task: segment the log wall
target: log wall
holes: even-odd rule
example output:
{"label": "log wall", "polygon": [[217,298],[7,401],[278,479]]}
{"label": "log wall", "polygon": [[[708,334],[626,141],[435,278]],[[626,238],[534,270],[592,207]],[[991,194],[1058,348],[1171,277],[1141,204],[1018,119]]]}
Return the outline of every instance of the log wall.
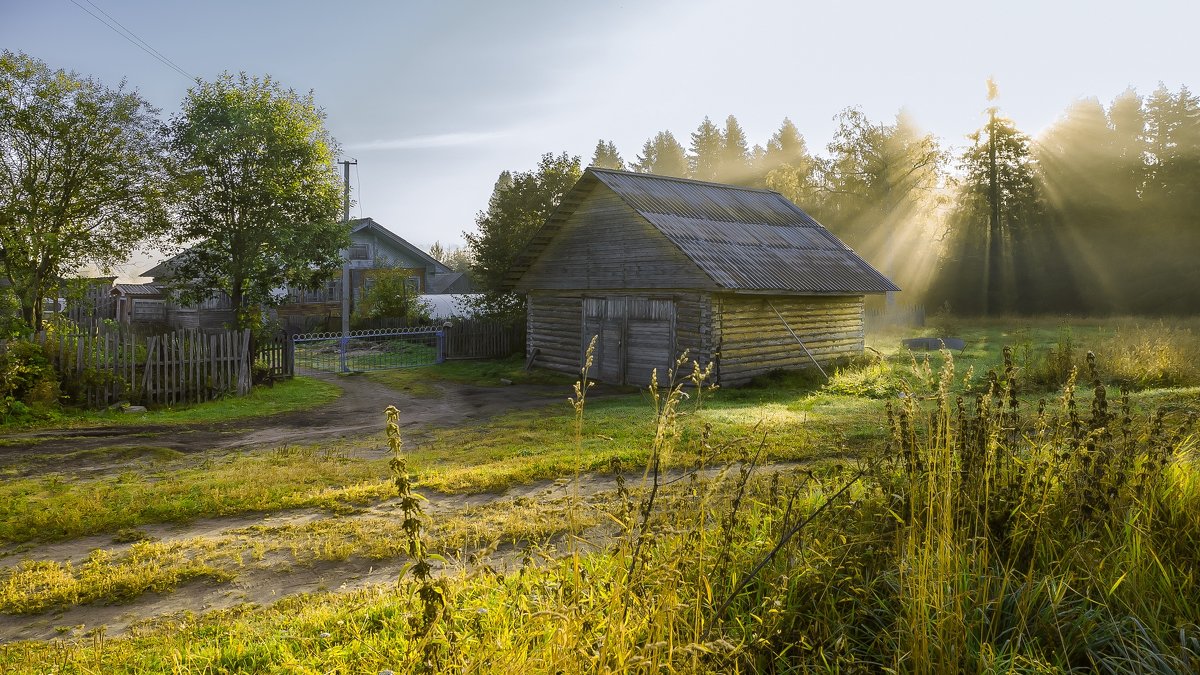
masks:
{"label": "log wall", "polygon": [[775,370],[788,370],[812,367],[812,361],[776,314],[774,307],[826,371],[836,361],[861,354],[864,348],[863,317],[863,296],[760,296],[721,294],[713,297],[713,328],[719,351],[718,374],[721,385],[738,385]]}
{"label": "log wall", "polygon": [[579,373],[582,337],[582,295],[555,295],[530,293],[527,303],[527,357],[537,354],[533,364],[550,369],[570,373]]}

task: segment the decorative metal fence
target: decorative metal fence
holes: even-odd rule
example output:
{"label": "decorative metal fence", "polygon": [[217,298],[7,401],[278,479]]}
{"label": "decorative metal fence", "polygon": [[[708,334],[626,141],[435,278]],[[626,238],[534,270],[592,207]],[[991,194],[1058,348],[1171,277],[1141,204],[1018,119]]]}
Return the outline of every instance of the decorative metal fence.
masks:
{"label": "decorative metal fence", "polygon": [[443,362],[445,358],[445,333],[439,327],[417,327],[413,328],[352,331],[344,337],[340,332],[298,334],[292,337],[295,368],[329,372],[352,372],[373,371],[432,365]]}

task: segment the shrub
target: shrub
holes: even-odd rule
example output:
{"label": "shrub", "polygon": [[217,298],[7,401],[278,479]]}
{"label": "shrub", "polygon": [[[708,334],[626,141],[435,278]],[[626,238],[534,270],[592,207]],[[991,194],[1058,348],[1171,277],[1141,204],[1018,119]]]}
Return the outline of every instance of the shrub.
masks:
{"label": "shrub", "polygon": [[1110,380],[1126,382],[1137,388],[1200,385],[1200,338],[1191,329],[1173,327],[1160,323],[1150,326],[1135,326],[1119,328],[1112,337],[1100,344],[1096,350],[1097,356],[1102,360]]}
{"label": "shrub", "polygon": [[59,397],[59,387],[56,373],[43,346],[33,341],[25,339],[14,339],[7,342],[0,354],[0,423],[24,422],[34,413],[45,410],[56,405]]}
{"label": "shrub", "polygon": [[1024,349],[1025,355],[1022,372],[1023,384],[1040,389],[1056,389],[1066,383],[1074,371],[1084,365],[1079,359],[1070,326],[1060,325],[1055,345],[1040,356],[1032,355],[1027,344]]}

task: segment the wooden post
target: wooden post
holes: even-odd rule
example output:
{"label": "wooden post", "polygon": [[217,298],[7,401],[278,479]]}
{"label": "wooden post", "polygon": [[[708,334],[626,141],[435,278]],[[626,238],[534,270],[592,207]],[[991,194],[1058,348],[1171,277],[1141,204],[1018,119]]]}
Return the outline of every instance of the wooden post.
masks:
{"label": "wooden post", "polygon": [[784,318],[768,299],[767,303],[776,314],[789,333],[793,337],[816,366],[828,383],[829,377],[801,339],[796,334]]}

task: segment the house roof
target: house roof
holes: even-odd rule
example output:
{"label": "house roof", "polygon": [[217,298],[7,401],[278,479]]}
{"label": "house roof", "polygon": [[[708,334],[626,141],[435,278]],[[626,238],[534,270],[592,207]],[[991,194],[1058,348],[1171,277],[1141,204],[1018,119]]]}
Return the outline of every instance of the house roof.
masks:
{"label": "house roof", "polygon": [[457,294],[470,293],[474,291],[474,287],[470,279],[465,273],[459,272],[452,272],[447,274],[442,274],[430,275],[428,282],[428,292],[431,294]]}
{"label": "house roof", "polygon": [[736,291],[774,291],[835,294],[892,292],[900,289],[799,207],[775,192],[670,177],[589,167],[506,275],[509,282],[515,284],[597,184],[605,185],[664,235],[721,288]]}
{"label": "house roof", "polygon": [[[370,217],[348,220],[351,236],[368,231],[375,233],[388,241],[394,246],[408,253],[412,256],[435,268],[435,274],[447,274],[453,272],[449,268],[426,253],[381,225]],[[187,252],[184,251],[161,262],[152,268],[141,273],[140,276],[154,278],[172,276],[179,258]]]}
{"label": "house roof", "polygon": [[123,294],[127,296],[148,297],[161,297],[162,291],[160,286],[152,283],[138,284],[130,284],[118,283],[113,286],[112,294]]}
{"label": "house roof", "polygon": [[152,278],[169,277],[174,271],[178,259],[183,253],[179,253],[159,263],[153,267],[140,273],[138,277],[147,277]]}
{"label": "house roof", "polygon": [[453,272],[448,267],[420,249],[381,225],[371,218],[353,219],[349,221],[351,235],[371,230],[389,241],[392,245],[405,251],[414,257],[424,261],[427,265],[435,268],[435,274],[447,274]]}

